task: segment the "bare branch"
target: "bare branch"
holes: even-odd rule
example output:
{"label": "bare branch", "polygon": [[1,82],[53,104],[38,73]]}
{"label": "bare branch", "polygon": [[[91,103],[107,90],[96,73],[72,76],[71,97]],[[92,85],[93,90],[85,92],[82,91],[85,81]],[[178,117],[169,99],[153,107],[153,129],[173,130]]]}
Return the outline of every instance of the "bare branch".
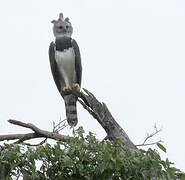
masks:
{"label": "bare branch", "polygon": [[147,137],[145,138],[142,144],[136,145],[137,146],[143,146],[154,145],[158,143],[162,142],[162,140],[160,140],[156,142],[150,143],[146,143],[148,140],[157,134],[162,131],[162,129],[158,129],[155,123],[154,128],[154,132],[150,133],[152,134],[147,133]]}
{"label": "bare branch", "polygon": [[78,102],[82,105],[84,109],[86,109],[89,113],[91,115],[96,119],[98,119],[97,114],[96,116],[95,112],[94,112],[90,109],[91,108],[87,106],[82,100],[78,99]]}
{"label": "bare branch", "polygon": [[158,143],[162,143],[164,141],[160,140],[152,143],[148,143],[136,145],[138,147],[139,146],[143,146],[156,145]]}
{"label": "bare branch", "polygon": [[72,91],[73,94],[79,97],[82,101],[79,101],[86,110],[97,120],[107,133],[107,137],[112,140],[119,138],[121,138],[126,148],[134,150],[137,150],[137,148],[134,144],[129,138],[128,136],[118,123],[117,123],[113,117],[105,104],[98,101],[94,95],[86,89],[83,89],[84,92],[76,92]]}
{"label": "bare branch", "polygon": [[44,140],[37,144],[24,143],[25,145],[32,146],[39,146],[43,144],[47,141],[47,138],[44,139]]}
{"label": "bare branch", "polygon": [[53,123],[53,131],[54,133],[58,133],[64,129],[64,128],[68,126],[65,121],[66,121],[66,119],[62,120],[61,121],[61,117],[58,124],[55,124],[54,120]]}
{"label": "bare branch", "polygon": [[71,137],[70,137],[53,132],[51,132],[39,129],[39,128],[34,125],[30,123],[26,123],[19,121],[10,119],[10,120],[7,121],[11,123],[12,123],[12,124],[28,128],[34,131],[36,133],[20,134],[14,134],[10,135],[12,134],[6,135],[0,135],[0,141],[7,140],[13,140],[17,139],[21,140],[18,142],[22,142],[26,140],[37,138],[43,137],[52,139],[67,142],[65,141],[70,141],[71,139]]}
{"label": "bare branch", "polygon": [[[118,138],[121,138],[123,143],[127,149],[137,150],[137,148],[132,141],[131,141],[126,133],[117,122],[116,122],[105,103],[100,103],[92,93],[85,89],[82,89],[84,90],[80,92],[75,90],[71,90],[67,93],[71,93],[78,97],[79,102],[89,113],[91,115],[96,119],[106,132],[107,134],[107,138],[111,140],[114,140]],[[56,126],[54,122],[53,124],[53,132],[51,132],[40,129],[34,125],[30,123],[26,123],[19,121],[10,119],[8,122],[13,124],[16,125],[31,129],[35,133],[22,134],[4,135],[0,135],[0,141],[7,140],[13,140],[18,139],[17,143],[19,142],[23,142],[30,139],[42,137],[49,138],[62,141],[70,141],[71,137],[66,136],[59,134],[59,130],[60,132],[65,126],[62,121],[57,125]]]}
{"label": "bare branch", "polygon": [[22,141],[23,143],[23,141],[32,139],[37,138],[44,137],[35,133],[28,133],[26,134],[12,134],[4,135],[0,135],[0,141],[9,140],[14,140],[19,139],[21,143]]}

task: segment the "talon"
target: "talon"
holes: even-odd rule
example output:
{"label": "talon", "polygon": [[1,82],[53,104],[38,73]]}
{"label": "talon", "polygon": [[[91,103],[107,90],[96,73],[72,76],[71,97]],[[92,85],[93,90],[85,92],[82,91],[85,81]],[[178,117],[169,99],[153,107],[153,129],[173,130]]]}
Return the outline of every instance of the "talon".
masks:
{"label": "talon", "polygon": [[71,90],[69,85],[66,85],[63,89],[62,91],[66,92]]}
{"label": "talon", "polygon": [[80,85],[77,83],[73,84],[73,87],[72,88],[77,91],[80,92]]}

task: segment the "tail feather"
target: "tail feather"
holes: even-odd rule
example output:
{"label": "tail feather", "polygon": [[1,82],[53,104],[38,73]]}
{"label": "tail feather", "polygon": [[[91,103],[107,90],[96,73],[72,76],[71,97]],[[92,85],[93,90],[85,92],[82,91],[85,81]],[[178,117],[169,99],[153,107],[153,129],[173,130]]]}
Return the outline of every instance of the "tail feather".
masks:
{"label": "tail feather", "polygon": [[68,95],[64,96],[65,105],[66,109],[66,116],[68,124],[73,127],[77,125],[78,121],[77,116],[76,101],[77,101],[76,97],[73,95]]}

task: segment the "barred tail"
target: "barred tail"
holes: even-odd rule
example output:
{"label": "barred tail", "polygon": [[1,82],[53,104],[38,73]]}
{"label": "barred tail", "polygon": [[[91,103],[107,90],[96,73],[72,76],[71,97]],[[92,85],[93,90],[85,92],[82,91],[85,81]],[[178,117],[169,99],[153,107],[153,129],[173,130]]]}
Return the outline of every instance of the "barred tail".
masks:
{"label": "barred tail", "polygon": [[68,95],[64,96],[65,105],[66,109],[66,116],[68,124],[72,127],[76,126],[78,121],[77,117],[77,113],[76,104],[77,98],[73,95]]}

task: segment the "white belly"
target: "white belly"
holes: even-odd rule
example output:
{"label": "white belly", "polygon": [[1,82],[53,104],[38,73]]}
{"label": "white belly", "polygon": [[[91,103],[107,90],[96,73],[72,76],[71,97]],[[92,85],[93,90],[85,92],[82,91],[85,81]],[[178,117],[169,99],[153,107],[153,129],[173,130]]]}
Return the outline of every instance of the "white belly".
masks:
{"label": "white belly", "polygon": [[75,78],[75,54],[73,48],[69,48],[69,49],[62,52],[60,51],[56,51],[55,53],[55,57],[60,74],[63,78],[65,83],[66,84],[62,86],[70,85],[69,86],[71,87],[74,82]]}

